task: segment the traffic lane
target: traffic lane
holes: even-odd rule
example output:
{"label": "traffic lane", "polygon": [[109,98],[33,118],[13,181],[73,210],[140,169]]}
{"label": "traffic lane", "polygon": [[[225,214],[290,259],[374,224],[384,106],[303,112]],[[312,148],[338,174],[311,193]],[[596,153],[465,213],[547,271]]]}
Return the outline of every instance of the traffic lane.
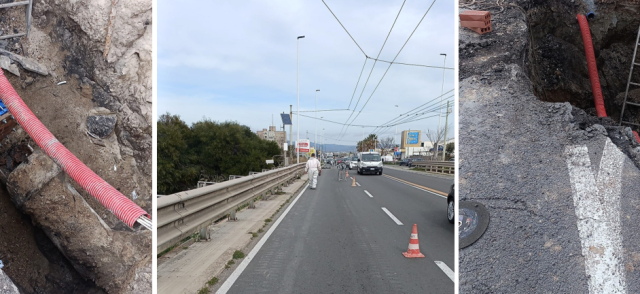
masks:
{"label": "traffic lane", "polygon": [[[413,183],[431,188],[441,192],[448,193],[452,184],[454,183],[454,178],[448,178],[438,177],[425,173],[424,175],[411,172],[402,171],[389,168],[383,168],[383,174],[387,174]],[[367,175],[359,175],[362,176],[369,176]]]}
{"label": "traffic lane", "polygon": [[455,246],[454,225],[449,222],[446,215],[447,202],[445,197],[436,195],[393,180],[382,176],[361,176],[357,178],[362,188],[373,195],[373,200],[380,206],[388,208],[405,226],[404,231],[396,237],[400,241],[408,238],[406,234],[411,234],[411,227],[414,223],[418,225],[421,252],[425,255],[429,254],[433,259],[443,261],[453,270],[455,265]]}
{"label": "traffic lane", "polygon": [[434,277],[444,274],[431,259],[406,259],[401,254],[408,246],[410,232],[401,234],[405,244],[400,249],[390,245],[390,240],[396,239],[395,233],[401,227],[392,222],[379,206],[368,197],[360,187],[351,187],[351,182],[345,181],[337,182],[337,170],[323,170],[323,175],[319,178],[318,189],[306,191],[276,229],[231,289],[230,293],[405,293],[413,292],[453,293],[453,282]]}
{"label": "traffic lane", "polygon": [[[379,251],[378,258],[388,272],[405,271],[401,274],[410,277],[402,283],[416,283],[416,287],[412,291],[435,293],[452,293],[454,289],[454,282],[437,265],[434,261],[442,261],[451,269],[453,269],[454,251],[453,227],[446,219],[446,203],[443,218],[449,229],[447,236],[437,236],[435,241],[427,245],[426,252],[421,241],[421,252],[427,257],[414,259],[405,258],[401,253],[407,251],[413,223],[407,223],[405,218],[399,215],[396,209],[379,200],[377,193],[366,189],[367,185],[360,182],[361,186],[351,187],[352,181],[339,183],[339,187],[345,197],[354,197],[352,201],[346,202],[354,205],[353,210],[359,221],[365,235],[371,233],[368,237],[369,243],[373,251]],[[424,191],[406,186],[398,186],[404,194],[416,194]],[[419,217],[412,217],[410,221],[416,220],[419,232],[424,230],[421,227],[431,227],[431,223],[422,222]],[[404,225],[399,225],[388,215],[382,210],[384,206],[392,215],[402,221]],[[396,284],[393,293],[406,293],[400,290],[400,286]],[[441,245],[440,239],[448,240]],[[357,205],[364,205],[361,211]]]}

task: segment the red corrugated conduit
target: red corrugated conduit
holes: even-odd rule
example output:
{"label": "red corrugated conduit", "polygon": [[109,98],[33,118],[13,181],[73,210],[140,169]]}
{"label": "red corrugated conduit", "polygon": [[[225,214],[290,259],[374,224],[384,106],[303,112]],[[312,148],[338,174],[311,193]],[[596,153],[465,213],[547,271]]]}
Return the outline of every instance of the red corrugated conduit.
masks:
{"label": "red corrugated conduit", "polygon": [[607,117],[598,73],[593,47],[592,40],[587,20],[584,15],[577,15],[582,35],[584,45],[588,68],[594,99],[597,115],[599,117]]}
{"label": "red corrugated conduit", "polygon": [[633,133],[635,136],[635,137],[638,142],[639,144],[640,142],[640,135],[637,133],[639,132],[633,131]]}
{"label": "red corrugated conduit", "polygon": [[38,119],[19,96],[6,78],[2,70],[0,68],[0,98],[5,104],[13,116],[17,121],[43,150],[68,174],[84,189],[101,203],[105,207],[114,213],[118,218],[131,227],[142,216],[151,217],[145,211],[101,178],[85,165],[58,141],[54,136]]}

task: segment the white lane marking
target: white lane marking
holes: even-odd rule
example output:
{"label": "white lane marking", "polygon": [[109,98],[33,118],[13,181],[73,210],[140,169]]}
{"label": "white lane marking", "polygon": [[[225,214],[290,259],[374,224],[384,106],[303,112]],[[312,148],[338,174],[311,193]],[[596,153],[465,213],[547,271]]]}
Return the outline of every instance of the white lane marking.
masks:
{"label": "white lane marking", "polygon": [[444,262],[440,261],[435,261],[435,262],[442,271],[453,281],[454,281],[454,273]]}
{"label": "white lane marking", "polygon": [[427,192],[432,194],[443,198],[447,198],[448,197],[440,194],[438,194],[428,190],[424,189],[411,185],[408,184],[397,180],[392,178],[384,177],[386,178],[397,182],[408,186],[411,187],[415,188],[419,190]]}
{"label": "white lane marking", "polygon": [[585,268],[589,283],[589,293],[626,293],[626,283],[622,257],[623,253],[620,216],[621,176],[625,155],[607,138],[601,160],[597,180],[593,173],[587,147],[583,146],[566,146],[565,151],[570,177],[578,228],[582,247],[582,254],[585,258]]}
{"label": "white lane marking", "polygon": [[360,183],[356,182],[357,187],[358,186],[361,186]]}
{"label": "white lane marking", "polygon": [[373,196],[366,190],[363,191],[370,197],[373,198]]}
{"label": "white lane marking", "polygon": [[392,214],[389,210],[384,207],[382,207],[382,210],[398,225],[403,225],[403,223]]}
{"label": "white lane marking", "polygon": [[257,254],[261,248],[265,243],[281,222],[298,200],[303,193],[304,193],[309,186],[308,183],[305,187],[276,221],[251,251],[238,266],[235,270],[217,291],[216,294],[226,294],[230,289],[238,278]]}

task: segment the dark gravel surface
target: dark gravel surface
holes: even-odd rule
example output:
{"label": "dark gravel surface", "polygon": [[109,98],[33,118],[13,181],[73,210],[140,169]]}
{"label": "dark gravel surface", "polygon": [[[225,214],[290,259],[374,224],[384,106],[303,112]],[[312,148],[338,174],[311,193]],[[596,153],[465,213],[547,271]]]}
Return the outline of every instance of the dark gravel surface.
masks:
{"label": "dark gravel surface", "polygon": [[[381,176],[357,176],[360,187],[351,187],[351,182],[337,182],[336,169],[324,170],[316,190],[306,190],[243,273],[231,288],[230,293],[454,293],[454,284],[433,261],[442,261],[452,269],[454,264],[454,227],[446,220],[446,199],[416,189]],[[401,253],[407,249],[413,223],[418,224],[421,252],[427,257],[419,259],[406,259]],[[380,207],[388,208],[404,225],[398,226]],[[373,194],[373,199],[366,195],[364,189]]]}

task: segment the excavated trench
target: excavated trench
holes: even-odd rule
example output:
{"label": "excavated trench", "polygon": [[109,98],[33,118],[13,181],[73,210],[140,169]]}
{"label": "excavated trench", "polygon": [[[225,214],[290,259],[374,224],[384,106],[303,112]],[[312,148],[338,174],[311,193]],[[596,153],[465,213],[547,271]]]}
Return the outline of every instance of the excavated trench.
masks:
{"label": "excavated trench", "polygon": [[[152,213],[151,197],[151,1],[121,2],[114,6],[111,1],[107,1],[35,0],[33,8],[33,18],[30,36],[0,40],[0,54],[0,58],[12,54],[27,58],[47,68],[48,74],[35,73],[12,58],[11,65],[19,72],[3,69],[4,74],[26,104],[56,138],[93,171],[147,212]],[[0,138],[0,260],[5,266],[1,269],[23,293],[147,293],[151,291],[151,233],[138,227],[131,229],[57,167],[40,149],[20,125],[8,135]],[[0,36],[26,31],[25,10],[22,6],[0,10]],[[108,133],[100,139],[88,136],[90,116],[115,116],[116,123]],[[0,0],[0,4],[18,2],[14,0]]]}
{"label": "excavated trench", "polygon": [[[551,102],[567,102],[585,111],[588,116],[596,116],[595,105],[587,65],[584,46],[576,14],[586,14],[592,10],[584,1],[533,1],[527,11],[532,46],[528,56],[527,68],[534,86],[534,93],[541,100]],[[640,1],[594,1],[594,18],[589,18],[589,23],[602,91],[607,114],[610,119],[602,119],[597,123],[607,126],[617,126],[619,122],[635,44],[640,24]],[[640,124],[640,107],[626,105],[625,120]],[[640,88],[631,86],[628,101],[640,103]],[[632,80],[640,83],[640,67],[636,66]],[[640,131],[639,126],[625,125],[636,131]],[[640,61],[640,56],[635,61]]]}

